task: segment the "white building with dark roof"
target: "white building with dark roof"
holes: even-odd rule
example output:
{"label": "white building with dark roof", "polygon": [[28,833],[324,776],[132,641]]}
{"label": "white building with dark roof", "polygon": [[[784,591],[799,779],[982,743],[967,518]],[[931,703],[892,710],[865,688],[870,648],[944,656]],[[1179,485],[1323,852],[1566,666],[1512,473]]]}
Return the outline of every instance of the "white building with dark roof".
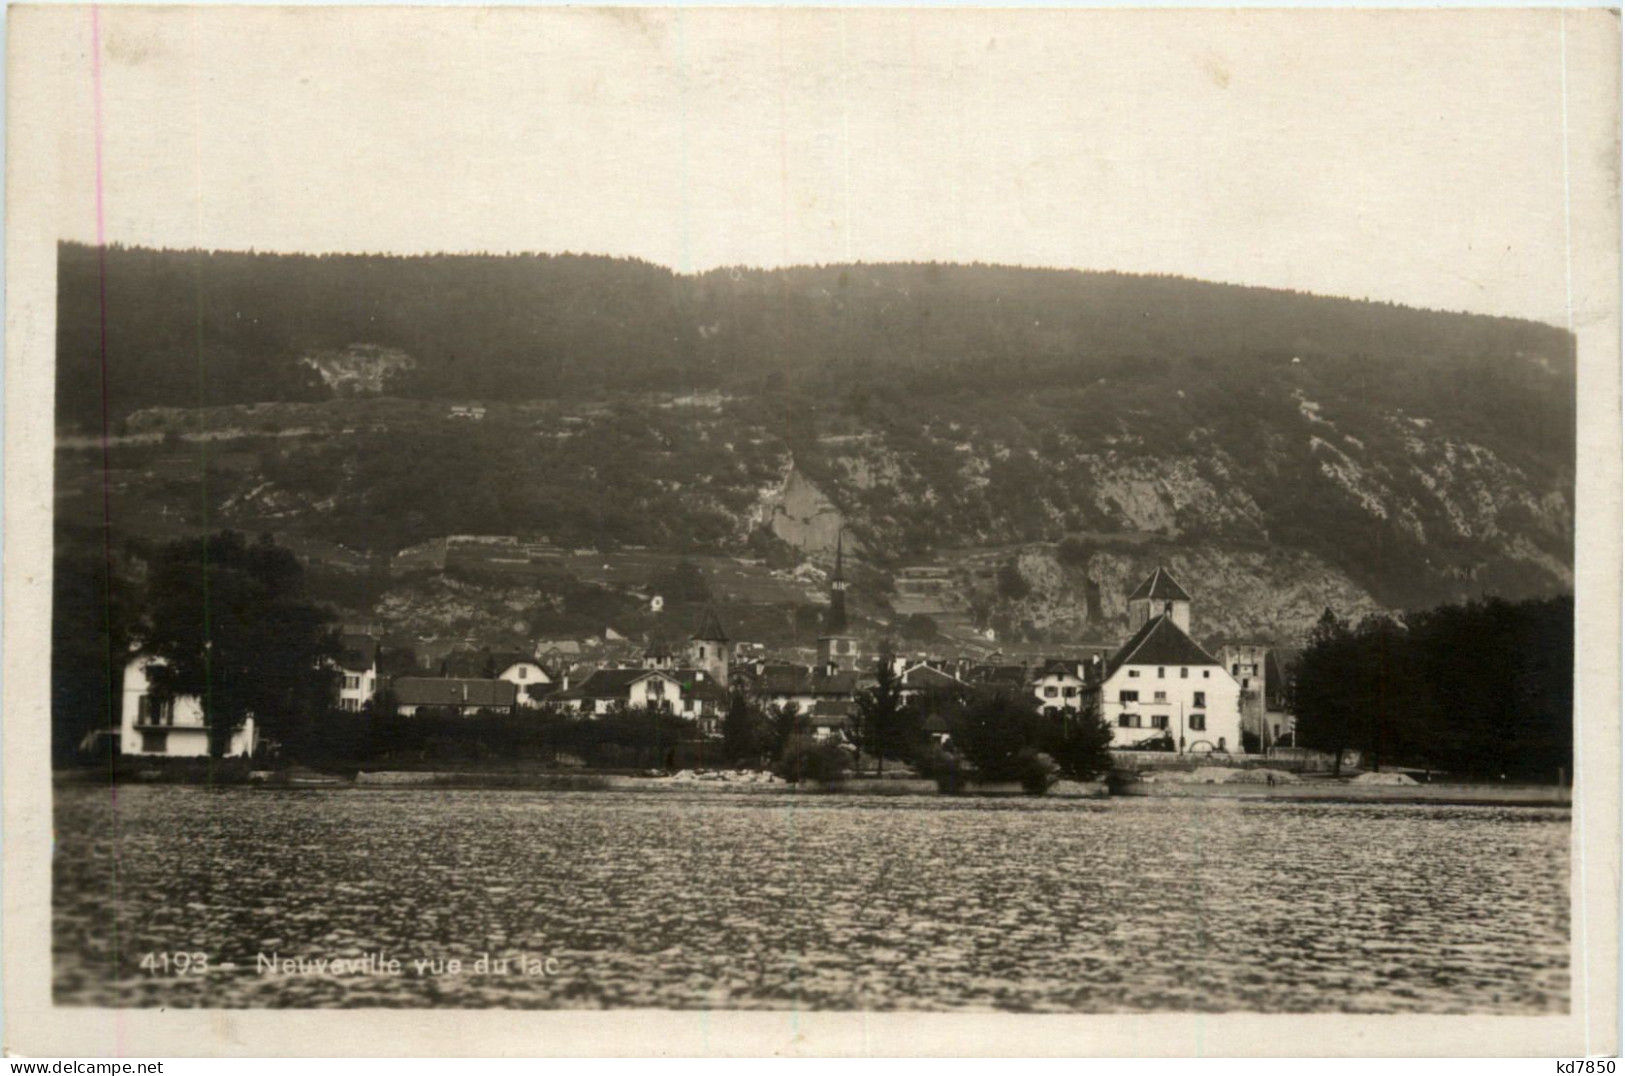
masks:
{"label": "white building with dark roof", "polygon": [[1135,591],[1129,606],[1134,614],[1137,601],[1148,617],[1138,622],[1134,634],[1108,662],[1100,688],[1100,713],[1113,731],[1113,747],[1127,747],[1167,735],[1177,752],[1241,752],[1240,684],[1215,657],[1209,654],[1188,635],[1191,600],[1189,594],[1161,567]]}
{"label": "white building with dark roof", "polygon": [[378,673],[377,662],[379,646],[378,640],[369,634],[346,632],[341,637],[341,652],[337,663],[340,675],[338,702],[340,709],[354,712],[366,709],[375,696],[378,685]]}
{"label": "white building with dark roof", "polygon": [[1088,682],[1084,662],[1054,659],[1032,672],[1032,690],[1041,712],[1051,716],[1058,716],[1065,710],[1082,711]]}
{"label": "white building with dark roof", "polygon": [[598,669],[579,683],[550,697],[548,701],[586,715],[601,716],[621,711],[651,709],[660,710],[694,720],[706,734],[719,730],[721,717],[728,703],[728,689],[714,680],[703,670],[684,668]]}
{"label": "white building with dark roof", "polygon": [[556,690],[553,679],[537,660],[521,652],[498,653],[493,655],[491,664],[497,679],[515,684],[517,705],[532,708],[540,706],[544,698]]}

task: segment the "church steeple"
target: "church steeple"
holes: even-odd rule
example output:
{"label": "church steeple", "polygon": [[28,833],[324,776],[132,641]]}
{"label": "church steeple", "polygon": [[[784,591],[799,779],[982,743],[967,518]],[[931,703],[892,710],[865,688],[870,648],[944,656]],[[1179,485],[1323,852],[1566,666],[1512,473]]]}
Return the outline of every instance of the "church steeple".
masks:
{"label": "church steeple", "polygon": [[826,633],[832,635],[844,634],[847,630],[846,593],[847,584],[843,572],[843,547],[844,527],[837,533],[837,546],[834,569],[830,582],[830,603],[825,626]]}
{"label": "church steeple", "polygon": [[830,580],[830,603],[825,619],[824,632],[817,641],[818,661],[821,668],[831,672],[838,669],[853,671],[859,659],[857,639],[849,634],[846,603],[847,583],[844,576],[843,553],[844,531],[838,531],[835,564]]}

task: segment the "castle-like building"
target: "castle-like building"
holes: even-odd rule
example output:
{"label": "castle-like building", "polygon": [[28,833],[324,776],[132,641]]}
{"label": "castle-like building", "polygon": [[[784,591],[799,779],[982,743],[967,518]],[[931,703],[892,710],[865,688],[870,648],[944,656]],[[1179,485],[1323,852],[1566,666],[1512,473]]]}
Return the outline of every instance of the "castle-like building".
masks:
{"label": "castle-like building", "polygon": [[1189,636],[1193,602],[1189,592],[1160,565],[1129,597],[1131,636],[1108,662],[1095,688],[1099,693],[1100,713],[1112,730],[1114,747],[1127,747],[1167,736],[1175,751],[1241,751],[1240,685],[1224,666]]}

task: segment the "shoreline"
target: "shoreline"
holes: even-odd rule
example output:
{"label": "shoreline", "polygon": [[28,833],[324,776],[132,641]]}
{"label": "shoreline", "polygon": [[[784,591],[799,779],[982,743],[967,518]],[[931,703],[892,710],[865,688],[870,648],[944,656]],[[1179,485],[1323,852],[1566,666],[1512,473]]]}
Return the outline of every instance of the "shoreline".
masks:
{"label": "shoreline", "polygon": [[1423,804],[1445,806],[1516,806],[1569,808],[1572,804],[1572,790],[1565,786],[1507,786],[1484,784],[1355,785],[1339,781],[1329,787],[1318,782],[1292,785],[1218,784],[1153,784],[1130,782],[1113,786],[1112,795],[1125,798],[1187,798],[1264,800],[1274,802],[1369,804]]}
{"label": "shoreline", "polygon": [[[54,770],[53,784],[181,784],[266,790],[502,790],[544,792],[608,792],[658,795],[688,792],[741,795],[1009,798],[1030,796],[1018,784],[1001,783],[967,787],[951,792],[940,790],[934,780],[915,777],[859,777],[828,785],[808,783],[790,784],[771,777],[739,774],[650,776],[546,771],[412,770],[359,771],[352,777],[308,771],[291,773],[234,768],[213,775],[157,767],[120,774],[80,770]],[[1388,804],[1392,805],[1572,807],[1572,791],[1569,787],[1486,784],[1361,785],[1339,780],[1270,786],[1247,783],[1169,783],[1114,779],[1089,782],[1060,781],[1035,799],[1081,800],[1124,799],[1215,799],[1327,804]]]}

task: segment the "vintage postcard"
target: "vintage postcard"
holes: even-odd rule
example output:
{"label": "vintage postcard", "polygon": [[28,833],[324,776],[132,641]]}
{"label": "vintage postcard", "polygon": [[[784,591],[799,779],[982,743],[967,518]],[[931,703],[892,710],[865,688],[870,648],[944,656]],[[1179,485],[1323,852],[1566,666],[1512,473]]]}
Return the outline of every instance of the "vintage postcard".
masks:
{"label": "vintage postcard", "polygon": [[1620,25],[1617,10],[91,7],[13,6],[8,51],[4,769],[5,1049],[32,1056],[659,1054],[1613,1054],[1619,1049]]}

